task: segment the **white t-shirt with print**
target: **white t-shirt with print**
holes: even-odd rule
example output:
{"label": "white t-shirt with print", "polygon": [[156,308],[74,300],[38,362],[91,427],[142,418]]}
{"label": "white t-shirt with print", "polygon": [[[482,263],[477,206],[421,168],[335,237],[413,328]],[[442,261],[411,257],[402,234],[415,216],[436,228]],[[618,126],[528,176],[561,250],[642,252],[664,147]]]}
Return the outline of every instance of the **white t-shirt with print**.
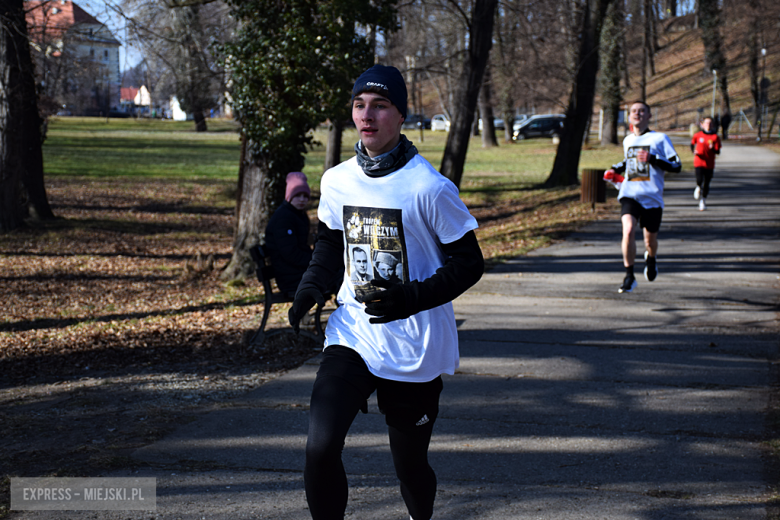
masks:
{"label": "white t-shirt with print", "polygon": [[321,198],[318,211],[319,220],[331,229],[344,231],[345,247],[344,259],[345,275],[338,296],[339,306],[328,320],[325,345],[342,345],[353,349],[359,353],[373,374],[384,379],[409,382],[427,382],[444,373],[453,374],[459,363],[457,333],[452,304],[448,303],[401,320],[383,324],[371,324],[364,305],[356,300],[356,291],[371,289],[371,282],[362,285],[352,279],[352,256],[358,250],[367,255],[372,276],[385,278],[391,283],[400,283],[430,278],[446,259],[439,245],[453,243],[478,226],[459,197],[456,186],[433,168],[427,160],[417,154],[401,169],[381,177],[371,177],[365,174],[354,157],[327,171],[321,181]]}
{"label": "white t-shirt with print", "polygon": [[618,199],[625,197],[632,198],[646,208],[664,207],[663,195],[664,187],[664,171],[659,168],[648,163],[639,162],[636,158],[637,151],[643,149],[672,163],[680,161],[668,135],[659,132],[648,131],[639,136],[632,134],[627,135],[623,142],[626,166],[624,175],[625,181],[621,183]]}

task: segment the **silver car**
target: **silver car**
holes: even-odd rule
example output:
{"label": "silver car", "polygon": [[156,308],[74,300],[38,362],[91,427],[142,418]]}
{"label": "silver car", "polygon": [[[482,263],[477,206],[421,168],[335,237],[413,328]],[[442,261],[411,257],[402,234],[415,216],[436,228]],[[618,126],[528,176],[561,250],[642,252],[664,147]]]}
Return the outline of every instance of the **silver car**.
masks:
{"label": "silver car", "polygon": [[448,132],[450,129],[450,122],[444,114],[437,114],[432,117],[431,122],[431,131],[444,131]]}

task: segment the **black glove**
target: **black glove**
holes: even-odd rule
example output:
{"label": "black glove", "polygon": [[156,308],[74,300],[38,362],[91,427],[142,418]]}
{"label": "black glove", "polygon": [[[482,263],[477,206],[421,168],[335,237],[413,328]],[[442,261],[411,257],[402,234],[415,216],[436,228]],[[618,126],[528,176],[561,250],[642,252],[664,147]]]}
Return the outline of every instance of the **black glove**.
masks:
{"label": "black glove", "polygon": [[324,306],[325,302],[324,296],[320,290],[313,288],[305,288],[298,291],[295,296],[292,306],[288,313],[288,318],[294,332],[297,334],[299,333],[299,323],[309,310],[316,305]]}
{"label": "black glove", "polygon": [[[367,292],[361,298],[362,302],[365,303],[365,312],[370,315],[378,317],[368,319],[371,324],[382,324],[397,320],[409,318],[414,313],[408,304],[403,285],[399,284],[388,285],[388,288],[383,290],[380,289]],[[376,285],[376,278],[374,282]]]}

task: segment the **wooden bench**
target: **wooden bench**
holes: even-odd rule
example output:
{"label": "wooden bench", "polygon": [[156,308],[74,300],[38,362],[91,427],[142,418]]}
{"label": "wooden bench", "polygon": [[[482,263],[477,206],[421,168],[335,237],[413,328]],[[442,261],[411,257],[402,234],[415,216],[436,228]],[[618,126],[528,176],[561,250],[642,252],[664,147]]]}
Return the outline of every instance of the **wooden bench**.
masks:
{"label": "wooden bench", "polygon": [[[261,246],[257,245],[250,249],[250,254],[255,264],[255,269],[257,278],[264,288],[265,297],[263,314],[260,327],[250,340],[250,344],[262,343],[266,336],[265,329],[270,313],[272,306],[279,303],[291,303],[293,298],[279,292],[273,290],[273,280],[275,277],[275,272],[273,267],[268,260]],[[321,320],[323,307],[318,305],[315,312],[315,329],[319,340],[325,337]],[[301,331],[301,333],[310,334],[306,331]],[[281,331],[278,330],[273,333]]]}

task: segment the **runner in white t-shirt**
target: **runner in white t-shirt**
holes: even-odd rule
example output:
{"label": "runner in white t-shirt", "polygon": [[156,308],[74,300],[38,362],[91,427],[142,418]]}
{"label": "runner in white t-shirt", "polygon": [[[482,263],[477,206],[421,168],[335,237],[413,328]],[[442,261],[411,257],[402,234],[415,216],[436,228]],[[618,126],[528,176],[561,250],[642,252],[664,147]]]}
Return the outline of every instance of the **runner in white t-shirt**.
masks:
{"label": "runner in white t-shirt", "polygon": [[635,232],[638,223],[643,229],[644,241],[646,246],[644,275],[649,282],[654,281],[658,273],[656,258],[658,243],[657,237],[662,218],[663,208],[664,172],[681,172],[681,162],[668,136],[648,129],[651,114],[649,105],[642,101],[637,101],[630,106],[629,119],[633,132],[625,137],[623,144],[625,160],[605,172],[604,179],[612,183],[619,188],[618,199],[621,203],[621,219],[623,231],[622,244],[623,262],[626,272],[623,282],[619,289],[620,294],[631,292],[637,285],[634,273],[634,266],[636,253]]}
{"label": "runner in white t-shirt", "polygon": [[[352,116],[360,137],[355,157],[327,171],[322,178],[319,210],[319,237],[308,269],[300,283],[289,317],[296,331],[300,318],[316,303],[322,303],[329,280],[343,272],[343,282],[337,296],[339,305],[328,321],[323,356],[312,391],[304,480],[309,507],[313,520],[343,519],[349,489],[341,457],[346,435],[359,410],[367,411],[367,399],[376,390],[379,408],[386,418],[392,455],[405,502],[412,520],[428,520],[432,517],[437,479],[427,460],[428,447],[437,413],[443,373],[453,374],[459,363],[456,325],[451,301],[479,280],[485,265],[474,231],[478,224],[460,199],[456,186],[433,168],[400,131],[406,114],[407,92],[403,78],[397,68],[375,65],[359,77],[353,89]],[[367,260],[369,276],[351,272]]]}

